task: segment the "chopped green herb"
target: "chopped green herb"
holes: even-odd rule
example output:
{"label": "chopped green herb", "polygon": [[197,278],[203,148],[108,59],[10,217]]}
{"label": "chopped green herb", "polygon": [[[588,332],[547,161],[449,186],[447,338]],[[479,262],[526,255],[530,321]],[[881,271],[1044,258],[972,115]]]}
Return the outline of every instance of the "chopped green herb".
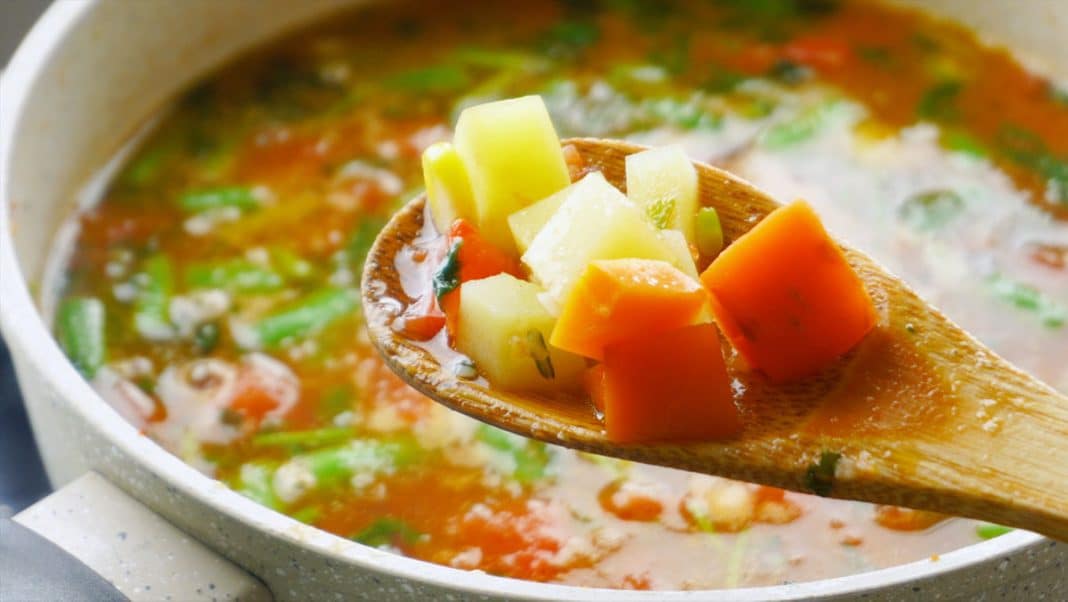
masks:
{"label": "chopped green herb", "polygon": [[720,94],[732,91],[749,78],[744,74],[732,71],[717,66],[713,72],[701,86],[703,90],[712,93]]}
{"label": "chopped green herb", "polygon": [[964,85],[958,81],[946,81],[935,85],[926,91],[921,98],[917,106],[917,114],[920,118],[938,121],[953,121],[959,117],[956,102]]}
{"label": "chopped green herb", "polygon": [[494,449],[511,455],[515,463],[515,471],[513,475],[518,482],[525,485],[534,483],[546,477],[548,473],[548,465],[552,458],[552,453],[548,446],[541,442],[528,439],[482,423],[477,430],[476,437]]}
{"label": "chopped green herb", "polygon": [[320,398],[317,406],[321,418],[325,420],[331,419],[345,411],[352,410],[356,399],[356,395],[352,386],[347,384],[340,384],[332,387],[326,390]]}
{"label": "chopped green herb", "polygon": [[717,211],[711,207],[701,207],[696,214],[695,235],[695,242],[699,252],[706,257],[716,257],[724,247],[724,237]]}
{"label": "chopped green herb", "polygon": [[539,43],[539,47],[543,53],[555,57],[568,57],[579,53],[599,40],[601,33],[599,28],[595,23],[584,20],[574,20],[561,23],[549,29],[542,37]]}
{"label": "chopped green herb", "polygon": [[454,375],[461,379],[470,380],[477,378],[478,374],[477,369],[473,361],[467,357],[460,357],[452,364],[452,371]]}
{"label": "chopped green herb", "polygon": [[315,448],[338,443],[352,437],[353,431],[349,428],[341,428],[332,427],[299,431],[285,431],[262,433],[255,435],[252,439],[253,446],[259,447]]}
{"label": "chopped green herb", "polygon": [[475,67],[494,69],[501,69],[516,70],[542,68],[547,64],[545,60],[532,54],[501,49],[490,49],[474,47],[466,47],[455,50],[451,56],[458,62]]}
{"label": "chopped green herb", "polygon": [[1051,153],[1042,138],[1030,131],[1011,125],[1005,125],[999,131],[996,138],[997,147],[1002,154],[1015,163],[1038,173],[1047,179],[1047,193],[1055,202],[1068,205],[1068,158],[1058,158]]}
{"label": "chopped green herb", "polygon": [[867,62],[880,67],[885,67],[890,65],[891,61],[891,54],[888,48],[877,46],[861,46],[856,48],[856,55]]}
{"label": "chopped green herb", "polygon": [[151,340],[166,339],[173,335],[169,306],[174,290],[173,268],[170,259],[160,253],[145,259],[141,273],[137,276],[139,287],[134,309],[134,327],[143,338]]}
{"label": "chopped green herb", "polygon": [[262,319],[253,326],[259,343],[267,347],[276,347],[288,339],[303,337],[315,333],[330,324],[356,311],[360,304],[358,291],[332,287],[325,287]]}
{"label": "chopped green herb", "polygon": [[768,76],[789,85],[797,85],[811,78],[812,72],[808,67],[785,59],[776,62],[768,72]]}
{"label": "chopped green herb", "polygon": [[59,342],[71,361],[81,374],[87,378],[93,377],[106,360],[107,351],[105,329],[105,318],[106,314],[104,305],[99,299],[92,297],[72,297],[63,302],[57,313],[57,326]]}
{"label": "chopped green herb", "polygon": [[662,121],[686,130],[693,130],[697,129],[710,130],[718,129],[722,123],[722,117],[705,109],[693,100],[687,102],[668,97],[646,100],[641,105],[641,109],[648,113],[653,121]]}
{"label": "chopped green herb", "polygon": [[410,545],[418,541],[422,534],[400,519],[389,517],[385,517],[377,519],[370,525],[351,538],[357,542],[374,547],[379,547],[387,545],[397,547],[401,544]]}
{"label": "chopped green herb", "polygon": [[220,336],[220,330],[217,324],[213,322],[210,322],[199,325],[195,330],[193,336],[194,345],[198,353],[203,355],[211,352],[218,344]]}
{"label": "chopped green herb", "polygon": [[988,156],[989,152],[983,144],[969,134],[959,130],[949,130],[942,133],[941,140],[942,144],[949,150],[973,156],[979,158],[984,158]]}
{"label": "chopped green herb", "polygon": [[351,266],[358,272],[362,273],[362,268],[368,253],[376,238],[378,233],[384,225],[384,220],[371,218],[362,220],[359,225],[351,235],[345,247],[345,254]]}
{"label": "chopped green herb", "polygon": [[388,473],[412,465],[423,453],[412,438],[398,438],[394,440],[357,439],[337,447],[327,448],[295,456],[291,461],[304,463],[315,477],[318,485],[327,487],[345,481],[357,473],[369,473],[373,474]]}
{"label": "chopped green herb", "polygon": [[759,140],[761,145],[768,149],[779,150],[795,146],[812,138],[827,125],[833,115],[842,104],[833,100],[808,107],[791,120],[778,123],[772,125],[762,133]]}
{"label": "chopped green herb", "polygon": [[933,190],[912,195],[898,208],[898,216],[906,224],[919,231],[929,232],[943,227],[958,217],[963,211],[965,204],[961,196],[952,190]]}
{"label": "chopped green herb", "polygon": [[282,504],[274,492],[272,481],[276,465],[260,461],[247,462],[241,466],[235,486],[235,490],[246,497],[251,499],[264,506],[277,510],[282,510]]}
{"label": "chopped green herb", "polygon": [[821,455],[818,463],[810,465],[806,472],[804,486],[817,495],[826,497],[831,493],[835,476],[836,467],[841,457],[841,453],[824,451]]}
{"label": "chopped green herb", "polygon": [[661,198],[650,204],[646,209],[647,215],[652,223],[659,229],[667,229],[674,221],[676,210],[676,200],[672,198]]}
{"label": "chopped green herb", "polygon": [[540,375],[547,380],[551,380],[555,378],[555,373],[550,354],[542,333],[536,329],[532,329],[527,333],[526,340],[529,352],[537,368]]}
{"label": "chopped green herb", "polygon": [[389,86],[411,92],[426,93],[435,93],[454,92],[468,87],[472,81],[465,70],[458,66],[445,64],[406,71],[397,74],[385,80]]}
{"label": "chopped green herb", "polygon": [[315,506],[310,506],[290,512],[290,515],[296,520],[306,524],[314,524],[322,514],[321,509]]}
{"label": "chopped green herb", "polygon": [[982,539],[987,540],[995,538],[1013,531],[1014,529],[1012,528],[990,523],[982,523],[976,526],[976,535]]}
{"label": "chopped green herb", "polygon": [[120,177],[120,181],[124,184],[137,187],[145,185],[153,181],[160,172],[167,154],[165,147],[156,146],[145,152],[139,153],[135,159],[127,165]]}
{"label": "chopped green herb", "polygon": [[460,239],[454,242],[440,267],[433,276],[432,284],[435,295],[439,300],[445,295],[456,289],[460,284],[460,267],[459,252],[464,241]]}
{"label": "chopped green herb", "polygon": [[1037,314],[1042,324],[1047,327],[1053,329],[1063,327],[1068,321],[1068,307],[1064,306],[1034,287],[1017,282],[998,274],[989,278],[988,282],[995,296],[1021,309]]}
{"label": "chopped green herb", "polygon": [[278,269],[282,276],[295,280],[301,280],[310,279],[315,273],[315,268],[311,263],[290,250],[285,248],[275,247],[270,250],[270,254],[272,262]]}
{"label": "chopped green herb", "polygon": [[284,285],[284,280],[279,274],[270,269],[244,259],[233,259],[220,262],[192,264],[186,268],[185,281],[191,288],[217,288],[250,293],[275,291]]}
{"label": "chopped green herb", "polygon": [[688,37],[681,36],[674,38],[670,46],[664,49],[655,51],[649,55],[650,62],[661,66],[669,73],[673,75],[679,75],[684,73],[689,69],[690,63],[690,42]]}
{"label": "chopped green herb", "polygon": [[179,198],[179,205],[184,211],[192,213],[213,209],[229,207],[234,207],[243,211],[258,208],[261,204],[251,189],[244,187],[223,187],[187,192]]}

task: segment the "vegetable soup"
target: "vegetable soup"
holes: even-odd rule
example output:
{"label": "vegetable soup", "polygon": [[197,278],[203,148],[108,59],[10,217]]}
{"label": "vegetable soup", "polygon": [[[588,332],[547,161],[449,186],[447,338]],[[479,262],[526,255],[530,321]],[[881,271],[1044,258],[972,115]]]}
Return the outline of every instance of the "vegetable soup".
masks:
{"label": "vegetable soup", "polygon": [[124,153],[101,198],[79,211],[51,258],[58,278],[49,285],[56,337],[79,370],[120,414],[181,459],[262,504],[348,539],[439,564],[523,579],[612,588],[689,589],[766,585],[839,576],[927,558],[1005,533],[1002,527],[918,511],[828,499],[580,453],[520,438],[447,410],[406,386],[382,363],[362,327],[358,285],[366,250],[389,214],[422,190],[422,151],[448,139],[463,108],[502,98],[540,94],[561,136],[619,137],[654,146],[679,144],[690,157],[727,168],[786,202],[802,196],[819,212],[831,234],[871,254],[995,351],[1064,392],[1068,385],[1068,92],[956,26],[874,2],[821,0],[527,1],[519,20],[512,5],[413,1],[375,4],[240,59],[185,92]]}

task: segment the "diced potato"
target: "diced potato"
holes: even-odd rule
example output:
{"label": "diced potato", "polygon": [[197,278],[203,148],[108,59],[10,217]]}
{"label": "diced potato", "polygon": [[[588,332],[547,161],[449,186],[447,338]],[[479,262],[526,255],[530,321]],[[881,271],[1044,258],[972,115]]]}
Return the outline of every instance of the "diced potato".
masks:
{"label": "diced potato", "polygon": [[447,142],[438,142],[427,148],[422,155],[422,166],[430,212],[437,230],[442,233],[447,232],[454,221],[458,219],[472,220],[474,211],[471,186],[467,170],[454,146]]}
{"label": "diced potato", "polygon": [[456,343],[458,349],[467,354],[475,363],[478,370],[496,387],[512,390],[554,391],[579,389],[586,362],[581,357],[549,346],[548,341],[556,320],[538,300],[540,287],[507,274],[500,274],[488,278],[466,282],[461,287],[460,316]]}
{"label": "diced potato", "polygon": [[695,217],[698,206],[697,192],[698,187],[696,170],[681,146],[673,145],[640,152],[626,157],[626,172],[627,194],[630,199],[645,211],[654,224],[661,229],[673,229],[681,231],[689,243],[694,243]]}
{"label": "diced potato", "polygon": [[564,300],[578,278],[591,261],[601,259],[635,258],[663,260],[690,274],[697,273],[690,258],[683,259],[677,250],[660,237],[660,233],[624,195],[605,180],[598,171],[588,175],[573,187],[560,207],[536,236],[521,260],[531,269],[533,278],[544,287],[551,298],[560,303]]}
{"label": "diced potato", "polygon": [[659,234],[661,238],[671,251],[676,258],[674,265],[686,274],[696,279],[699,278],[697,268],[687,240],[681,232],[677,230],[662,230]]}
{"label": "diced potato", "polygon": [[509,215],[568,186],[570,178],[558,137],[542,99],[536,95],[472,106],[461,113],[456,126],[454,144],[468,171],[473,192],[475,220],[480,231],[488,240],[503,250],[515,254],[516,248],[507,220]]}
{"label": "diced potato", "polygon": [[508,223],[510,227],[520,254],[525,253],[533,240],[552,216],[559,208],[570,193],[571,189],[578,184],[574,184],[509,216]]}

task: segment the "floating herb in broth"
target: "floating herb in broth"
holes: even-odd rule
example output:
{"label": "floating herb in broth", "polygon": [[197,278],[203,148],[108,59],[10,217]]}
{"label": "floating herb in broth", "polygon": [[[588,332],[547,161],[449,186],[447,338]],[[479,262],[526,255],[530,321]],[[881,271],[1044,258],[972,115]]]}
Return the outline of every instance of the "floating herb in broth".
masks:
{"label": "floating herb in broth", "polygon": [[[171,451],[255,501],[334,533],[428,561],[525,579],[615,588],[689,589],[760,585],[832,577],[929,557],[1002,533],[995,527],[954,518],[909,534],[882,526],[870,506],[789,493],[588,456],[495,433],[416,394],[384,367],[363,332],[355,289],[369,245],[389,214],[421,189],[421,151],[450,135],[460,109],[486,100],[541,93],[562,135],[623,137],[650,144],[681,143],[693,158],[722,164],[787,202],[802,195],[816,207],[831,231],[872,254],[1001,355],[1066,391],[1068,256],[1068,109],[1059,86],[1021,68],[1005,51],[981,47],[970,32],[876,3],[826,0],[678,1],[606,0],[574,3],[534,0],[520,7],[478,1],[460,13],[439,1],[378,4],[240,59],[185,94],[135,153],[98,204],[74,217],[81,230],[57,304],[56,335],[76,365],[110,404]],[[710,255],[724,244],[714,213],[700,222],[701,251]],[[814,482],[830,487],[831,455],[812,466]],[[565,371],[530,345],[546,374]]]}

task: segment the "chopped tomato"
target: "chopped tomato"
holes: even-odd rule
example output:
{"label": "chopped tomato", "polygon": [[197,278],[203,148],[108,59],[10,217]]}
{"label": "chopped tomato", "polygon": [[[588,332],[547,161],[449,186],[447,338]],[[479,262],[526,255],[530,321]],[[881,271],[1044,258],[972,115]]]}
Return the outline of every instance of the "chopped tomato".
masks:
{"label": "chopped tomato", "polygon": [[811,36],[805,36],[794,39],[783,48],[783,55],[788,59],[821,71],[828,71],[840,68],[845,65],[851,55],[851,48],[844,42],[834,38]]}
{"label": "chopped tomato", "polygon": [[269,414],[283,414],[299,399],[299,382],[296,377],[286,365],[265,355],[256,353],[245,357],[239,369],[229,407],[235,411],[257,421],[262,419]]}
{"label": "chopped tomato", "polygon": [[484,504],[476,504],[463,518],[461,525],[466,540],[477,543],[482,552],[478,568],[494,574],[539,581],[547,581],[574,567],[557,563],[554,559],[562,546],[561,538],[552,531],[552,520],[543,504],[533,502],[526,504],[514,504],[508,508],[491,508]]}
{"label": "chopped tomato", "polygon": [[459,219],[453,223],[448,233],[449,247],[457,241],[462,239],[462,245],[459,250],[460,272],[460,278],[461,282],[481,279],[502,273],[507,273],[519,278],[523,277],[520,268],[516,260],[487,241],[479,232],[476,227],[465,220]]}
{"label": "chopped tomato", "polygon": [[433,295],[428,293],[421,296],[406,308],[401,317],[400,330],[409,339],[424,341],[432,338],[446,325],[446,315],[439,306]]}
{"label": "chopped tomato", "polygon": [[623,520],[632,521],[649,522],[657,520],[663,511],[663,503],[655,497],[628,486],[628,481],[620,479],[612,482],[602,488],[598,494],[598,502],[604,510]]}
{"label": "chopped tomato", "polygon": [[914,531],[925,530],[949,517],[933,512],[906,508],[888,505],[880,505],[876,507],[874,520],[879,525],[889,529],[900,531]]}
{"label": "chopped tomato", "polygon": [[[459,278],[456,287],[434,300],[435,309],[441,312],[444,317],[443,323],[451,337],[455,336],[458,327],[460,299],[460,284],[470,281],[483,279],[502,273],[507,273],[521,278],[521,268],[516,260],[484,239],[475,226],[462,219],[458,219],[453,223],[444,239],[445,251],[434,268],[439,270],[449,251],[455,244],[460,243],[455,260],[458,264]],[[428,317],[435,315],[430,308],[426,308]],[[431,327],[433,323],[428,323],[427,328]]]}

